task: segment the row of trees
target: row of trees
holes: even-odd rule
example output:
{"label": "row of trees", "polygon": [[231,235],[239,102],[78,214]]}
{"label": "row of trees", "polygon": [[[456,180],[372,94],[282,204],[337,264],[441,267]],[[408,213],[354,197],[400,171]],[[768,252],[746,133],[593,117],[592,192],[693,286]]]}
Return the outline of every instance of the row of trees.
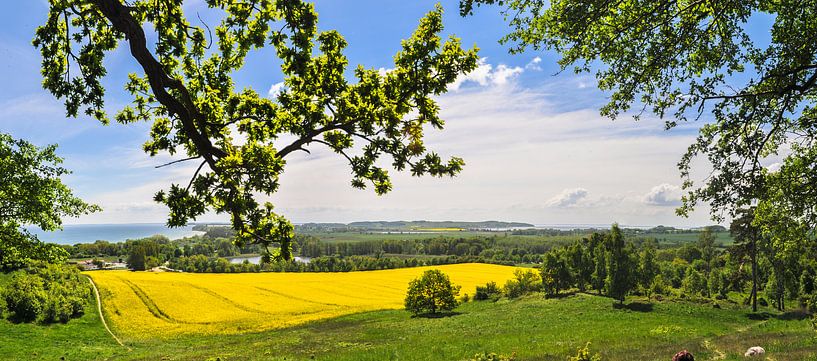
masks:
{"label": "row of trees", "polygon": [[233,263],[223,258],[196,255],[171,259],[168,263],[169,267],[176,270],[195,273],[228,273],[251,272],[343,272],[390,269],[427,266],[448,264],[477,262],[490,263],[479,257],[459,257],[455,256],[420,258],[374,257],[368,256],[332,257],[321,257],[313,258],[306,262],[280,260],[266,263],[254,264],[247,261],[240,263]]}
{"label": "row of trees", "polygon": [[[817,310],[817,293],[815,289],[817,266],[814,261],[817,250],[814,246],[796,248],[796,256],[782,257],[780,253],[769,250],[760,253],[746,252],[747,246],[742,235],[736,234],[737,243],[722,250],[717,247],[714,236],[710,230],[701,231],[698,242],[674,249],[658,249],[654,242],[645,242],[640,245],[625,241],[618,226],[614,225],[609,233],[593,235],[569,246],[554,249],[544,255],[541,270],[543,289],[548,296],[554,296],[568,289],[589,290],[612,297],[621,303],[629,293],[638,293],[649,297],[655,294],[668,295],[675,289],[681,297],[726,299],[731,291],[744,293],[749,289],[747,302],[756,298],[755,290],[762,289],[770,302],[780,310],[785,309],[785,300],[798,300],[801,306]],[[754,240],[748,244],[759,244]],[[779,269],[775,264],[783,264]]]}

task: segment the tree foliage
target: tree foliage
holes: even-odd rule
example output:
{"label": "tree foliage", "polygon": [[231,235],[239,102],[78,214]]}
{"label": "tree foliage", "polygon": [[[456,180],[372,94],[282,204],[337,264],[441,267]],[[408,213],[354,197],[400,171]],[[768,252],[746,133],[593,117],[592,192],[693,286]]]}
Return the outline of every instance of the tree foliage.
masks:
{"label": "tree foliage", "polygon": [[41,242],[33,235],[20,227],[27,225],[34,225],[46,231],[61,229],[62,218],[68,216],[76,216],[100,210],[97,206],[87,204],[73,195],[70,189],[62,183],[61,177],[71,172],[60,166],[63,160],[56,155],[56,144],[40,148],[26,141],[12,138],[9,134],[0,133],[0,211],[0,270],[19,269],[34,260],[57,262],[67,260],[67,254],[62,248]]}
{"label": "tree foliage", "polygon": [[[781,207],[797,219],[813,225],[817,224],[817,190],[814,170],[817,166],[817,60],[817,1],[679,1],[657,0],[634,1],[570,0],[460,0],[461,14],[468,15],[481,4],[498,4],[510,24],[511,32],[501,40],[517,53],[529,48],[554,50],[561,54],[560,67],[578,72],[594,72],[600,89],[611,92],[610,101],[601,110],[602,114],[615,118],[636,108],[636,119],[648,111],[666,120],[667,129],[690,120],[706,119],[697,138],[678,163],[687,193],[678,212],[686,216],[700,201],[711,204],[713,218],[720,220],[759,199],[770,207]],[[705,158],[714,170],[710,175],[697,184],[691,167],[698,157]],[[763,166],[764,159],[775,154],[784,159],[780,171],[770,171]],[[772,202],[768,188],[776,199]]]}
{"label": "tree foliage", "polygon": [[[460,171],[465,162],[456,156],[446,160],[424,146],[423,135],[427,129],[441,129],[445,123],[438,115],[439,107],[433,97],[442,93],[460,75],[473,70],[477,64],[477,49],[463,50],[457,37],[441,40],[442,10],[439,6],[422,18],[416,31],[401,44],[401,50],[394,56],[394,68],[384,74],[361,66],[351,69],[343,53],[348,42],[336,31],[319,31],[314,5],[304,1],[266,0],[206,0],[209,10],[224,14],[215,27],[189,19],[180,0],[51,0],[47,21],[37,29],[34,45],[42,52],[43,87],[65,102],[67,116],[87,115],[107,124],[111,118],[120,123],[153,122],[150,138],[142,148],[152,156],[163,152],[186,155],[186,160],[199,162],[188,184],[174,184],[156,194],[155,200],[170,207],[169,226],[183,225],[208,211],[230,215],[238,243],[255,243],[281,247],[273,254],[289,260],[293,225],[273,211],[273,205],[262,198],[278,191],[278,180],[292,154],[322,145],[346,159],[351,167],[352,187],[365,188],[369,183],[379,195],[391,190],[390,176],[380,160],[391,159],[391,167],[398,171],[409,170],[412,175],[453,176]],[[243,67],[249,53],[270,46],[274,49],[286,87],[271,99],[250,88],[239,89],[232,76]],[[127,45],[128,51],[141,68],[142,74],[131,73],[125,86],[133,101],[112,116],[106,112],[105,57],[119,45]]]}
{"label": "tree foliage", "polygon": [[653,290],[653,284],[656,277],[660,271],[660,269],[656,259],[656,250],[653,243],[647,243],[643,248],[640,254],[639,265],[639,271],[638,283],[649,299]]}
{"label": "tree foliage", "polygon": [[459,293],[460,287],[451,284],[449,277],[440,270],[433,269],[425,271],[422,276],[410,282],[405,301],[405,308],[415,315],[434,314],[453,310],[458,304],[456,297]]}
{"label": "tree foliage", "polygon": [[541,274],[542,284],[547,297],[557,296],[561,291],[569,288],[573,283],[573,279],[571,273],[571,269],[568,262],[565,257],[564,247],[557,250],[553,250],[545,254],[541,269]]}
{"label": "tree foliage", "polygon": [[71,266],[42,263],[38,263],[27,269],[16,271],[12,276],[10,281],[0,293],[0,297],[4,300],[11,319],[21,322],[39,321],[43,323],[68,322],[71,318],[81,315],[87,305],[91,295],[90,285],[77,269]]}
{"label": "tree foliage", "polygon": [[620,229],[616,223],[611,228],[608,244],[609,249],[606,258],[606,264],[607,276],[605,286],[608,295],[622,303],[627,295],[634,287],[637,283],[637,260],[633,258],[636,254],[631,243],[626,243]]}

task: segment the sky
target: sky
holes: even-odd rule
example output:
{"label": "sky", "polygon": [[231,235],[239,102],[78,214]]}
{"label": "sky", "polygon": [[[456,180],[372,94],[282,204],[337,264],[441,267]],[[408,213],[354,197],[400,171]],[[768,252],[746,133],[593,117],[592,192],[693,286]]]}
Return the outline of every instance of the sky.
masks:
{"label": "sky", "polygon": [[[438,98],[446,129],[427,133],[427,146],[443,155],[463,157],[467,165],[457,178],[418,178],[392,171],[394,191],[384,196],[350,187],[351,173],[344,158],[316,147],[311,154],[301,153],[288,160],[279,191],[271,198],[278,212],[294,222],[346,222],[366,220],[498,220],[548,224],[595,224],[702,226],[712,223],[705,205],[685,219],[674,214],[681,200],[680,179],[676,165],[688,145],[693,141],[699,124],[688,124],[665,132],[663,120],[644,116],[639,122],[625,115],[614,121],[599,115],[599,108],[606,103],[610,94],[599,91],[593,75],[558,71],[558,54],[541,50],[512,55],[498,41],[509,29],[496,7],[479,8],[473,17],[459,18],[456,1],[443,1],[445,33],[461,37],[464,47],[479,46],[480,68],[458,80],[447,93]],[[152,158],[140,150],[147,138],[151,124],[103,125],[89,118],[66,118],[61,102],[41,88],[40,53],[30,44],[37,26],[44,22],[48,9],[46,0],[12,2],[0,17],[0,131],[42,145],[57,143],[66,168],[74,172],[63,180],[78,196],[103,208],[100,213],[64,220],[68,224],[165,222],[167,208],[152,201],[152,194],[174,183],[186,183],[196,166],[184,164],[158,169],[154,167],[176,158],[164,155]],[[401,40],[409,36],[423,15],[434,8],[435,1],[318,1],[319,30],[338,30],[349,42],[346,53],[352,66],[390,69]],[[274,95],[283,80],[278,63],[271,52],[252,52],[245,68],[234,75],[239,87],[251,87],[263,94]],[[127,74],[139,68],[122,46],[106,58],[109,115],[130,101],[122,90]],[[185,8],[192,20],[198,11],[206,22],[212,14],[199,1],[186,1]],[[225,215],[207,214],[197,221],[227,221]],[[704,174],[707,165],[699,162],[695,174]]]}

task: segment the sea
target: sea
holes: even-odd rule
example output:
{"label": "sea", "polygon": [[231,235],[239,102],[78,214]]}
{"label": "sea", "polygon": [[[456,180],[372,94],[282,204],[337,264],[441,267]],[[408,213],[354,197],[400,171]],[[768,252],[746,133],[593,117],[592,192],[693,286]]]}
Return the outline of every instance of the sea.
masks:
{"label": "sea", "polygon": [[[26,227],[29,232],[36,235],[42,241],[50,243],[65,244],[92,243],[98,240],[103,240],[111,242],[119,242],[131,239],[138,239],[158,235],[163,235],[171,239],[177,239],[205,233],[191,230],[194,225],[174,228],[168,228],[164,223],[135,223],[133,224],[88,224],[64,225],[62,231],[45,232],[35,227]],[[568,230],[593,228],[608,229],[610,225],[594,224],[544,224],[531,227],[537,229],[547,229]],[[633,226],[625,225],[621,227],[647,229],[649,226]],[[506,231],[511,229],[485,229],[491,231]],[[400,233],[412,233],[410,230]]]}
{"label": "sea", "polygon": [[174,228],[168,228],[164,223],[137,223],[135,224],[88,224],[64,225],[62,231],[45,232],[38,228],[34,227],[26,227],[29,232],[36,235],[39,240],[50,243],[63,244],[92,243],[98,240],[103,240],[111,242],[119,242],[131,239],[138,239],[148,237],[155,235],[163,235],[171,239],[177,239],[205,233],[192,230],[193,225]]}

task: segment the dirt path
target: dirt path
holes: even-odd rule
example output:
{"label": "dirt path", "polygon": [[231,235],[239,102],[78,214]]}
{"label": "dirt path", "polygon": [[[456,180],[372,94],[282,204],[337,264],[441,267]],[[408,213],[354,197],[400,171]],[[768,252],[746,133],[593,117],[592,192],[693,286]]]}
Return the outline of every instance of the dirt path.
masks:
{"label": "dirt path", "polygon": [[102,309],[101,302],[101,298],[97,287],[93,281],[89,276],[88,279],[91,284],[94,291],[97,304],[98,313],[101,320],[104,326],[107,331],[115,340],[120,346],[128,348],[129,351],[131,349],[124,344],[112,331],[109,327],[105,319]]}

